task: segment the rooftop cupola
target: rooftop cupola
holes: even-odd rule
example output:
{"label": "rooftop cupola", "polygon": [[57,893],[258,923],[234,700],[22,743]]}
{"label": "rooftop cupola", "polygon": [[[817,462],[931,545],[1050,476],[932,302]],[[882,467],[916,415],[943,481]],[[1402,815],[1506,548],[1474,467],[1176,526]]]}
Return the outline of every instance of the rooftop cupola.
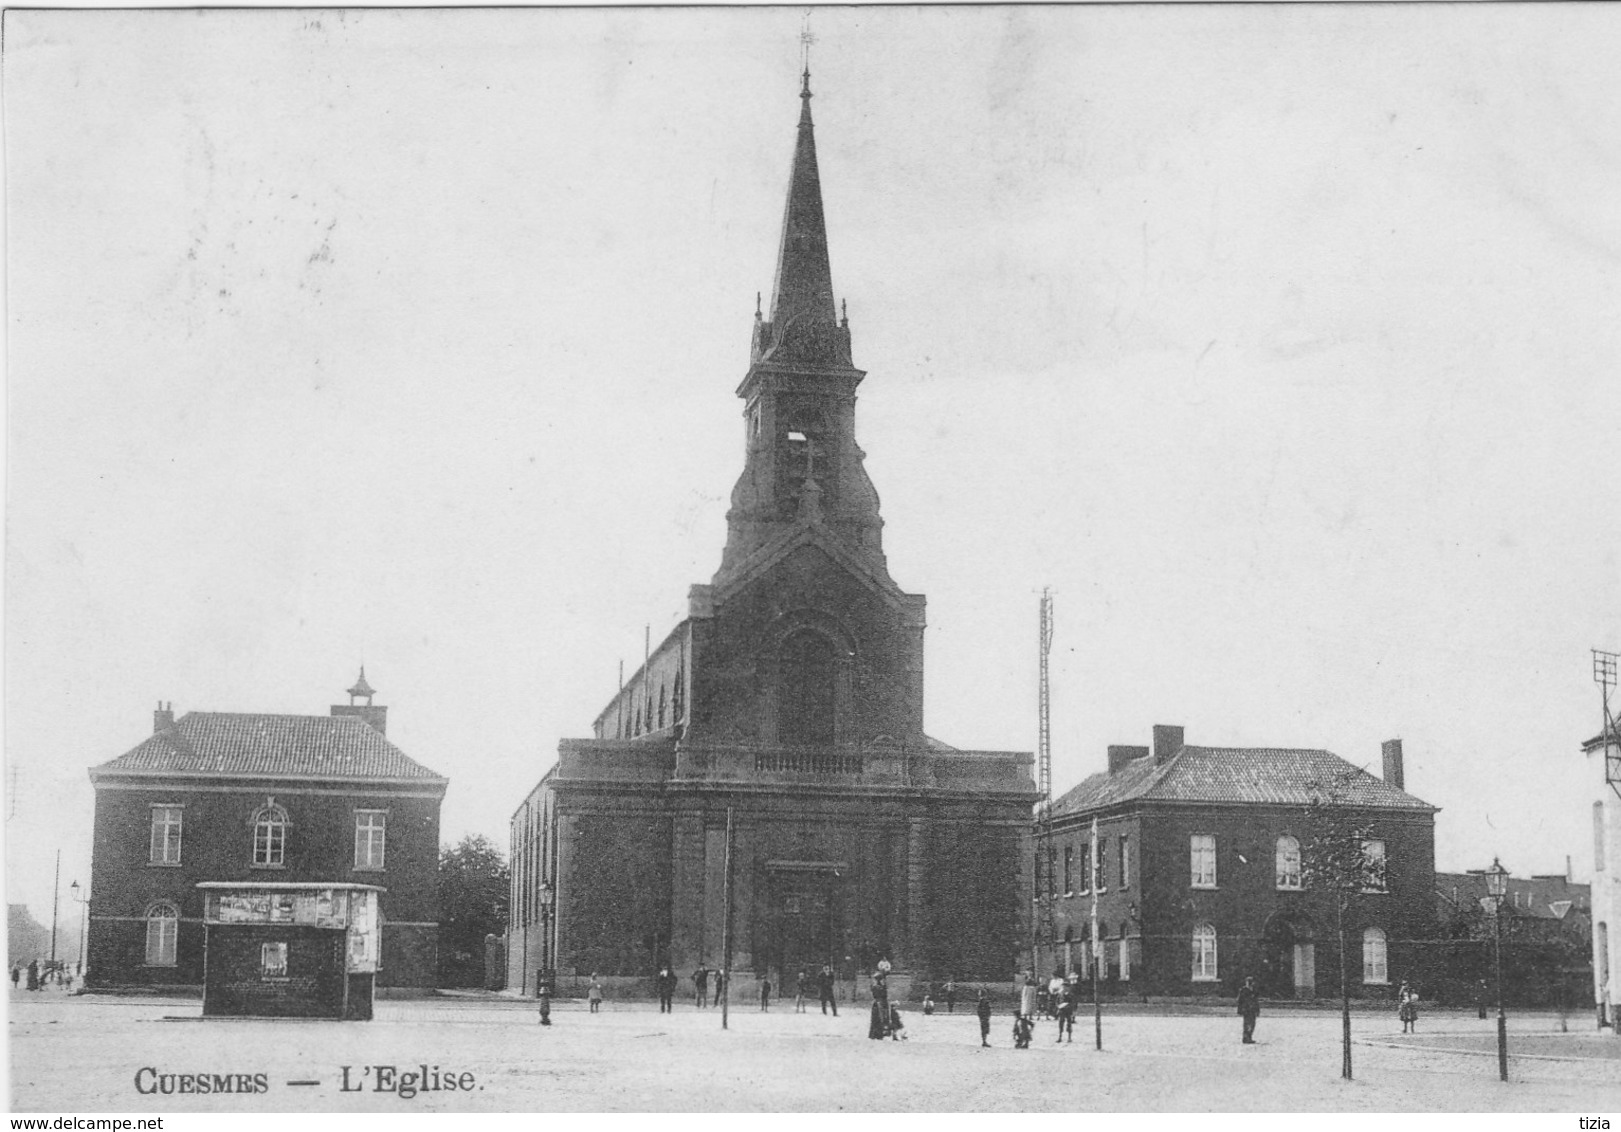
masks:
{"label": "rooftop cupola", "polygon": [[[357,681],[347,692],[350,702],[346,705],[333,705],[329,711],[332,716],[354,716],[363,720],[381,734],[386,734],[387,706],[373,706],[375,691],[368,682],[362,665]],[[364,703],[356,703],[363,697]]]}

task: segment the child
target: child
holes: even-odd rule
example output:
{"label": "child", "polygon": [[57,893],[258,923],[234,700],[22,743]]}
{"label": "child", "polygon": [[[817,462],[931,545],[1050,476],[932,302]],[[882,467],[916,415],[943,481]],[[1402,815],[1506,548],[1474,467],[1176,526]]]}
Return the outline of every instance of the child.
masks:
{"label": "child", "polygon": [[926,1015],[932,1015],[935,1011],[935,1005],[931,997],[926,994],[922,1004],[922,1012]]}
{"label": "child", "polygon": [[897,1041],[906,1040],[906,1036],[903,1032],[904,1024],[899,1009],[891,1003],[889,1010],[889,1026],[891,1039]]}
{"label": "child", "polygon": [[596,974],[592,974],[588,992],[589,1012],[593,1014],[599,1013],[599,1009],[603,998],[603,989]]}

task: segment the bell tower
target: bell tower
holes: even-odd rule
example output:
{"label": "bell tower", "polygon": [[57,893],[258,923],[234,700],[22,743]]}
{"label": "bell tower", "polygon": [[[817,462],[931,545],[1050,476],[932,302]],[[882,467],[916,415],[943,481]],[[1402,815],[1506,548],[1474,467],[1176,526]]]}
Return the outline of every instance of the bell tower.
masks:
{"label": "bell tower", "polygon": [[737,392],[744,402],[745,466],[731,496],[726,547],[714,584],[721,587],[755,551],[798,525],[819,524],[885,576],[878,496],[866,472],[854,432],[855,391],[865,374],[852,365],[849,320],[835,306],[810,104],[809,69],[802,76],[801,107],[769,317],[756,305],[749,369]]}

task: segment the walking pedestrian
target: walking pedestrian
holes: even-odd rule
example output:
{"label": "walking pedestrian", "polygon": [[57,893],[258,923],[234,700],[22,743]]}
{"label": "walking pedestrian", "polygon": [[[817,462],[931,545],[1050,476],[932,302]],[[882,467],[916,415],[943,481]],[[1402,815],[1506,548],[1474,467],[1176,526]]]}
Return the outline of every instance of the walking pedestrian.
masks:
{"label": "walking pedestrian", "polygon": [[709,971],[704,963],[700,963],[693,975],[693,980],[696,994],[695,1003],[695,1008],[705,1008],[708,1004],[708,989]]}
{"label": "walking pedestrian", "polygon": [[1255,986],[1253,977],[1247,977],[1237,996],[1237,1012],[1243,1020],[1242,1044],[1255,1044],[1253,1035],[1260,1008],[1260,998]]}
{"label": "walking pedestrian", "polygon": [[1033,972],[1027,971],[1021,988],[1018,1015],[1033,1020],[1036,1014],[1038,985]]}
{"label": "walking pedestrian", "polygon": [[806,1013],[806,999],[810,990],[810,981],[806,972],[802,970],[798,974],[796,984],[795,1013]]}
{"label": "walking pedestrian", "polygon": [[1401,986],[1398,996],[1398,1016],[1403,1026],[1403,1033],[1416,1032],[1416,1023],[1418,1015],[1418,995],[1405,980]]}
{"label": "walking pedestrian", "polygon": [[762,973],[760,977],[759,988],[760,1009],[763,1013],[769,1010],[772,986],[770,982],[768,973]]}
{"label": "walking pedestrian", "polygon": [[989,1047],[988,1037],[991,1025],[991,1005],[986,991],[982,987],[978,993],[976,1008],[980,1028],[982,1047]]}
{"label": "walking pedestrian", "polygon": [[1058,1035],[1056,1042],[1061,1043],[1067,1040],[1072,1043],[1073,1039],[1074,1016],[1076,1009],[1075,996],[1070,992],[1071,988],[1067,987],[1058,992],[1059,1004],[1057,1009]]}
{"label": "walking pedestrian", "polygon": [[818,986],[822,1013],[826,1016],[831,1006],[833,1016],[837,1017],[838,1013],[835,995],[835,979],[831,966],[824,964],[818,978]]}
{"label": "walking pedestrian", "polygon": [[597,975],[593,972],[588,990],[589,1013],[598,1014],[603,998],[603,988]]}
{"label": "walking pedestrian", "polygon": [[956,998],[956,986],[953,977],[945,983],[945,995],[948,1013],[954,1013],[954,1009]]}

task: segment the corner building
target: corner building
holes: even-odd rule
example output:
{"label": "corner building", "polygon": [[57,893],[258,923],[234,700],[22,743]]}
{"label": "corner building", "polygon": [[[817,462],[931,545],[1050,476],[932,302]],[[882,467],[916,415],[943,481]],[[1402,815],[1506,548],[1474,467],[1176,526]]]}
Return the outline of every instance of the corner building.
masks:
{"label": "corner building", "polygon": [[722,963],[727,811],[734,812],[731,905],[734,979],[771,973],[775,985],[830,962],[845,979],[887,956],[899,990],[918,980],[1005,980],[1015,970],[1027,928],[1029,818],[1035,792],[1028,752],[956,750],[923,731],[925,598],[902,591],[889,574],[882,547],[879,502],[855,438],[856,391],[865,374],[852,364],[850,323],[835,306],[806,75],[770,314],[756,310],[749,368],[737,391],[744,404],[745,461],[732,495],[721,566],[709,584],[690,587],[688,613],[595,719],[593,738],[563,740],[557,761],[512,818],[513,930],[509,943],[509,985],[532,991],[537,972],[643,979],[668,962],[681,974]]}

